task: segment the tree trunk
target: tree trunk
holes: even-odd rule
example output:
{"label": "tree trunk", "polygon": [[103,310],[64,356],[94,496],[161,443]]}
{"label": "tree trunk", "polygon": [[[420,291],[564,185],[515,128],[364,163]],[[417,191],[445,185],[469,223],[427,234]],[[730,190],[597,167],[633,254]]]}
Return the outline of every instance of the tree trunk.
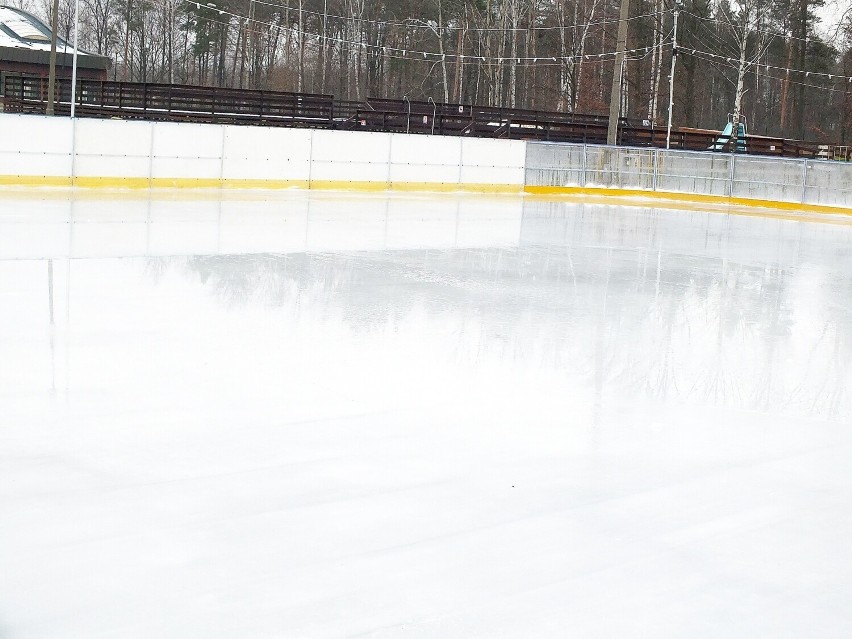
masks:
{"label": "tree trunk", "polygon": [[438,28],[437,32],[439,49],[439,53],[441,57],[441,62],[443,86],[443,100],[446,104],[449,100],[448,71],[444,47],[444,33],[443,10],[443,0],[437,0],[438,10]]}
{"label": "tree trunk", "polygon": [[740,55],[734,106],[732,117],[731,137],[729,141],[731,151],[738,151],[738,146],[739,126],[741,118],[742,108],[742,101],[745,90],[744,84],[746,68],[746,52],[747,40],[751,18],[750,12],[745,17],[743,22],[741,36],[739,44],[740,48]]}

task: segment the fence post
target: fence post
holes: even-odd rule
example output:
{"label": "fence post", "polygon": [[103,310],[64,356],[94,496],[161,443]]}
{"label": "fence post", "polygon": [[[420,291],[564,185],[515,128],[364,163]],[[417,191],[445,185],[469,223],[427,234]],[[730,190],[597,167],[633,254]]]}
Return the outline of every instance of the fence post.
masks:
{"label": "fence post", "polygon": [[655,148],[654,147],[652,156],[653,160],[653,172],[652,187],[652,191],[657,191],[658,166],[659,149]]}
{"label": "fence post", "polygon": [[582,146],[582,166],[581,187],[585,187],[587,182],[587,146],[585,142]]}
{"label": "fence post", "polygon": [[730,152],[729,156],[730,160],[729,173],[729,197],[733,197],[734,195],[735,172],[735,168],[736,154]]}
{"label": "fence post", "polygon": [[[219,189],[224,188],[225,182],[225,155],[226,139],[227,129],[225,124],[220,125],[221,134],[220,157],[220,180]],[[221,211],[221,203],[220,205],[220,213]]]}
{"label": "fence post", "polygon": [[388,137],[388,146],[387,167],[387,171],[386,188],[389,189],[391,188],[392,180],[392,145],[395,134],[389,132]]}
{"label": "fence post", "polygon": [[313,167],[313,138],[315,137],[317,130],[309,130],[309,141],[308,176],[308,189],[311,190]]}
{"label": "fence post", "polygon": [[149,190],[153,185],[153,169],[154,159],[155,143],[154,139],[156,127],[154,122],[149,122],[150,134],[149,156],[148,171],[148,182]]}
{"label": "fence post", "polygon": [[808,169],[808,159],[803,159],[802,174],[802,183],[801,202],[804,204],[806,201],[807,179]]}

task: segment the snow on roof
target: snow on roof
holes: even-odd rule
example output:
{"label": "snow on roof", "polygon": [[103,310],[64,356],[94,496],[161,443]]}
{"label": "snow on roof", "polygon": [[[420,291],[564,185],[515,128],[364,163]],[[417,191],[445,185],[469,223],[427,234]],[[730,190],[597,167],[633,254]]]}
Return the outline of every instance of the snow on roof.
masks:
{"label": "snow on roof", "polygon": [[[0,62],[7,61],[23,62],[47,66],[51,47],[51,29],[37,17],[21,9],[0,5]],[[96,69],[107,69],[110,65],[109,58],[87,52],[80,49],[78,65],[85,68]],[[57,36],[57,52],[62,65],[70,65],[70,57],[73,51],[73,44]]]}
{"label": "snow on roof", "polygon": [[[7,47],[39,51],[50,51],[50,29],[41,20],[25,11],[10,7],[0,6],[0,47]],[[57,36],[57,48],[61,50],[73,46]]]}

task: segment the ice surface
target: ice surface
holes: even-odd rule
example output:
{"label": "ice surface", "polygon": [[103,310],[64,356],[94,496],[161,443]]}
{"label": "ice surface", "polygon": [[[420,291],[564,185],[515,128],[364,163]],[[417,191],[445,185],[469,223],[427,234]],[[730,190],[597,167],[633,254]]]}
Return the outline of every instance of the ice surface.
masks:
{"label": "ice surface", "polygon": [[0,195],[0,633],[2,639],[96,637],[852,637],[852,393],[852,226],[710,212],[634,208],[517,198],[308,195],[107,198],[46,192],[38,198]]}

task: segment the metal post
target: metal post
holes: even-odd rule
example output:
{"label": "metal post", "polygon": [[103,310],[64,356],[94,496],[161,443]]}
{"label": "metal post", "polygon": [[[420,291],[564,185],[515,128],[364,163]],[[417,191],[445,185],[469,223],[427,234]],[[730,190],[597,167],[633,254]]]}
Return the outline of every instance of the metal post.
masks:
{"label": "metal post", "polygon": [[406,101],[407,105],[407,113],[406,130],[406,134],[408,134],[410,129],[410,124],[411,106],[409,98],[406,95],[402,98]]}
{"label": "metal post", "polygon": [[613,78],[611,92],[609,119],[607,138],[607,145],[616,145],[618,122],[620,115],[622,96],[622,80],[628,27],[627,20],[629,12],[629,0],[621,0],[615,62],[613,72]]}
{"label": "metal post", "polygon": [[672,48],[672,55],[669,81],[669,103],[667,129],[666,144],[666,150],[670,149],[670,143],[672,123],[673,101],[673,93],[675,69],[677,56],[677,37],[678,17],[679,13],[675,9],[674,16]]}
{"label": "metal post", "polygon": [[49,63],[48,98],[46,109],[46,114],[50,116],[54,115],[54,101],[56,76],[57,40],[58,20],[59,0],[53,0],[52,10],[51,31],[51,45]]}
{"label": "metal post", "polygon": [[729,173],[729,198],[734,196],[735,170],[735,165],[736,155],[732,153],[729,157],[730,162]]}
{"label": "metal post", "polygon": [[659,149],[654,148],[652,151],[653,165],[652,190],[655,191],[657,190],[658,168],[658,163]]}
{"label": "metal post", "polygon": [[76,159],[77,125],[76,120],[72,119],[72,134],[71,157],[71,182],[72,186],[76,186]]}
{"label": "metal post", "polygon": [[70,117],[75,118],[76,89],[77,68],[78,52],[78,40],[79,18],[79,0],[75,0],[74,19],[74,43],[72,67],[71,105]]}
{"label": "metal post", "polygon": [[433,104],[433,116],[431,130],[431,135],[434,135],[434,131],[436,114],[436,104],[434,100],[430,95],[427,100]]}

